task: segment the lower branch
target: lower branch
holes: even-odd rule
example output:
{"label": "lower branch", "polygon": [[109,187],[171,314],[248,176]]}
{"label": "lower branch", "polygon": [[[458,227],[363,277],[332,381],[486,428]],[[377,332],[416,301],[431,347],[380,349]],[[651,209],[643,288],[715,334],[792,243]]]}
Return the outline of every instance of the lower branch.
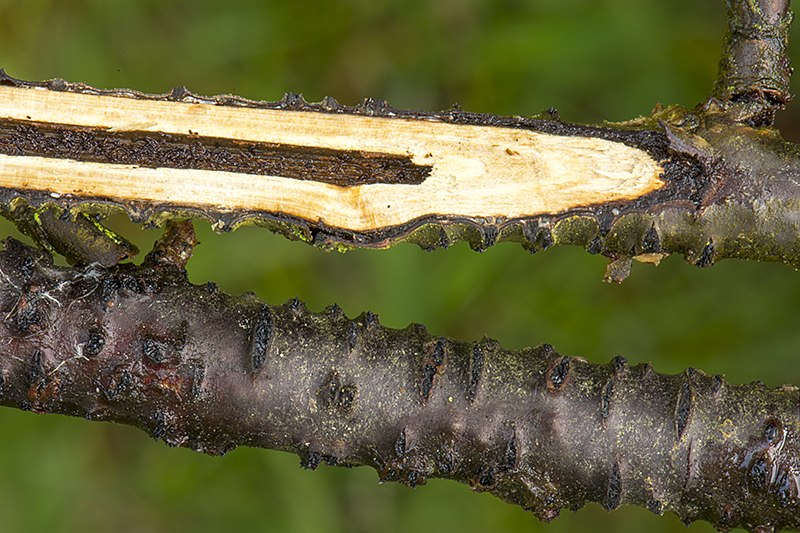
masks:
{"label": "lower branch", "polygon": [[414,487],[433,477],[454,479],[533,511],[542,520],[554,519],[562,508],[578,509],[588,502],[600,502],[608,511],[625,504],[644,506],[658,515],[671,510],[686,522],[705,519],[723,531],[742,526],[755,532],[799,528],[800,428],[798,389],[786,386],[772,391],[759,382],[736,386],[692,368],[678,375],[660,375],[648,364],[631,367],[620,356],[605,366],[562,355],[546,344],[514,353],[487,338],[473,343],[432,336],[417,323],[398,331],[383,327],[371,312],[349,320],[336,305],[312,314],[297,299],[280,306],[268,306],[249,293],[236,298],[220,292],[214,284],[191,286],[183,268],[195,242],[189,225],[174,225],[141,266],[66,268],[53,266],[50,256],[8,238],[0,255],[0,338],[0,404],[41,413],[51,412],[134,425],[169,444],[220,455],[242,444],[298,453],[303,467],[314,469],[321,463],[346,466],[367,465],[378,470],[381,481],[399,481]]}

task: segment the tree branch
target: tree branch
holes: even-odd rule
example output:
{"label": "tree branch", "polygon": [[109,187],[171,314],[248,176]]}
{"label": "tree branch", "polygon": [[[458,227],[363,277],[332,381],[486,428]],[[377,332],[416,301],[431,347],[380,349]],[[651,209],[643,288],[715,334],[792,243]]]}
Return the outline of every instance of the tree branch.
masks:
{"label": "tree branch", "polygon": [[772,125],[774,113],[788,102],[788,2],[728,2],[730,20],[719,78],[712,98],[693,110],[657,107],[650,117],[599,128],[563,123],[554,112],[530,119],[471,114],[457,109],[441,113],[401,111],[371,99],[352,109],[328,99],[316,105],[289,94],[279,103],[254,102],[228,96],[205,98],[179,88],[163,96],[94,89],[81,84],[23,82],[0,73],[0,210],[46,247],[92,267],[55,268],[48,257],[10,240],[0,258],[3,353],[0,357],[0,402],[14,407],[130,423],[169,443],[217,454],[242,444],[293,451],[309,469],[321,463],[374,466],[383,478],[415,486],[434,476],[455,479],[529,509],[545,520],[594,500],[610,510],[626,503],[644,506],[658,514],[671,510],[687,522],[701,518],[724,530],[739,526],[758,531],[798,527],[798,393],[792,386],[769,390],[761,384],[735,385],[691,369],[677,376],[658,375],[647,364],[629,368],[621,357],[604,366],[561,355],[546,345],[511,353],[489,339],[474,344],[429,335],[421,326],[389,331],[370,313],[351,321],[335,306],[313,315],[297,299],[279,307],[219,293],[213,285],[191,287],[182,271],[195,240],[183,225],[183,236],[173,226],[142,267],[118,264],[136,251],[89,217],[121,209],[139,223],[157,224],[186,214],[212,221],[219,230],[254,223],[325,248],[382,247],[407,240],[429,249],[465,240],[479,251],[499,241],[516,241],[533,252],[557,244],[576,244],[611,258],[607,279],[622,281],[633,259],[654,262],[672,252],[703,268],[727,256],[775,261],[798,267],[798,147],[783,141]]}
{"label": "tree branch", "polygon": [[433,477],[454,479],[528,509],[545,521],[557,517],[561,508],[579,509],[587,502],[599,502],[609,511],[623,504],[645,506],[656,514],[673,511],[684,521],[707,520],[722,530],[742,527],[760,531],[800,527],[797,506],[800,463],[798,393],[792,386],[769,390],[762,384],[734,385],[692,369],[673,377],[656,373],[649,364],[630,367],[621,356],[604,366],[559,354],[547,344],[513,353],[487,338],[475,344],[430,335],[416,323],[401,331],[385,328],[368,312],[351,321],[335,305],[316,315],[295,299],[275,308],[246,295],[234,299],[210,285],[192,286],[182,269],[194,243],[190,225],[172,225],[142,266],[63,268],[53,266],[49,256],[9,239],[0,255],[0,307],[3,311],[0,403],[40,413],[57,413],[134,425],[171,444],[219,455],[243,444],[300,454],[303,466],[314,469],[321,463],[345,466],[367,465],[377,469],[382,480],[416,486]]}
{"label": "tree branch", "polygon": [[[439,113],[396,110],[384,102],[367,100],[352,109],[329,99],[315,105],[289,94],[279,103],[254,102],[231,96],[201,97],[180,88],[159,97],[127,90],[105,91],[57,80],[41,83],[0,77],[0,112],[6,118],[0,126],[0,210],[46,246],[79,262],[98,261],[109,267],[128,253],[130,247],[101,257],[82,255],[95,246],[68,245],[47,220],[72,220],[81,212],[103,215],[121,209],[137,223],[157,225],[170,218],[189,216],[210,220],[218,231],[252,223],[325,248],[385,247],[397,242],[414,242],[429,250],[465,240],[477,251],[502,241],[518,242],[532,252],[557,244],[576,244],[612,260],[605,278],[621,282],[628,274],[632,259],[656,263],[670,253],[682,253],[690,263],[704,268],[726,257],[782,262],[800,269],[798,165],[800,152],[771,127],[774,111],[787,102],[788,62],[784,56],[790,16],[784,7],[765,8],[744,3],[733,11],[715,96],[694,110],[656,107],[651,117],[600,128],[563,123],[555,114],[529,119],[467,113],[458,109]],[[772,78],[762,75],[766,67],[778,69]]]}

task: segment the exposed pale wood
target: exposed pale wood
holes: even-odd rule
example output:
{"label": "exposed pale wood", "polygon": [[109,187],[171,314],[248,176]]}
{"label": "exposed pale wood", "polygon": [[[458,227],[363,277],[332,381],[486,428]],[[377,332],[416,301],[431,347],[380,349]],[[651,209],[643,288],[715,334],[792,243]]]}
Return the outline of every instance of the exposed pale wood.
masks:
{"label": "exposed pale wood", "polygon": [[519,217],[562,212],[574,207],[636,198],[663,187],[662,166],[641,150],[603,139],[559,136],[513,128],[449,124],[431,121],[235,107],[80,94],[25,88],[0,87],[0,117],[105,128],[115,131],[153,131],[253,141],[394,154],[410,157],[414,164],[432,166],[430,176],[420,185],[374,184],[346,187],[274,176],[261,176],[197,170],[152,169],[36,157],[0,156],[0,187],[21,187],[67,194],[172,202],[229,209],[263,210],[283,213],[340,228],[361,231],[402,224],[425,215]]}

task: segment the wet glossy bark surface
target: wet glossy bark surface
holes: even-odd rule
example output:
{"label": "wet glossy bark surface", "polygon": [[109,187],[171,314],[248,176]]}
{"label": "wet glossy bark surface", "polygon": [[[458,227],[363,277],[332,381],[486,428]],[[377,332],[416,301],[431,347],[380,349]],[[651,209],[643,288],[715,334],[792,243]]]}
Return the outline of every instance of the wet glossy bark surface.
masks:
{"label": "wet glossy bark surface", "polygon": [[220,455],[242,444],[298,453],[305,468],[316,468],[321,462],[345,466],[366,465],[377,469],[382,480],[418,485],[435,476],[456,480],[531,510],[544,521],[557,517],[560,508],[576,509],[593,500],[612,510],[624,504],[643,505],[655,513],[676,512],[684,521],[708,520],[721,529],[796,528],[800,469],[798,393],[792,386],[771,390],[759,383],[735,385],[693,369],[673,376],[656,373],[648,364],[631,367],[620,356],[604,366],[561,354],[547,344],[513,353],[488,338],[474,344],[431,335],[416,323],[403,330],[385,329],[371,312],[350,320],[334,305],[322,313],[309,313],[298,299],[270,307],[250,295],[234,298],[218,291],[214,285],[191,286],[182,268],[194,242],[184,226],[175,226],[141,267],[63,269],[52,266],[48,256],[9,239],[0,255],[0,304],[3,313],[2,404],[40,413],[57,413],[135,425],[169,444]]}

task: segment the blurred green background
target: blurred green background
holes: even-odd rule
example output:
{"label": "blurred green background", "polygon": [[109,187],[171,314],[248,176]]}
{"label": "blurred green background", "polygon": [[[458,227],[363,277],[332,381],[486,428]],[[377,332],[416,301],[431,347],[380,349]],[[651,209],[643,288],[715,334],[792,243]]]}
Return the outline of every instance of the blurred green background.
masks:
{"label": "blurred green background", "polygon": [[[554,105],[568,121],[624,120],[648,113],[657,102],[692,105],[704,99],[714,80],[725,20],[722,0],[349,0],[212,2],[208,1],[0,0],[0,64],[14,77],[37,80],[59,77],[104,88],[125,87],[161,94],[180,84],[200,94],[232,93],[255,99],[278,100],[286,90],[301,93],[314,102],[328,94],[351,106],[366,96],[388,99],[395,107],[440,110],[457,103],[469,111],[530,115]],[[800,338],[800,275],[788,267],[728,260],[703,271],[685,264],[681,257],[670,257],[657,268],[636,263],[629,279],[620,286],[601,283],[606,260],[572,248],[557,248],[531,256],[517,245],[498,245],[479,255],[463,244],[428,254],[409,244],[388,250],[328,254],[251,227],[220,236],[198,223],[201,243],[188,267],[193,282],[215,281],[233,295],[250,289],[274,305],[296,296],[317,312],[336,301],[350,317],[371,309],[388,326],[402,328],[412,321],[426,324],[432,333],[473,340],[487,334],[511,349],[548,342],[563,353],[605,363],[619,353],[635,363],[651,361],[658,371],[676,373],[690,365],[739,383],[759,379],[771,386],[800,382],[797,348]],[[687,531],[674,515],[657,518],[646,510],[627,507],[609,514],[595,504],[545,525],[520,509],[452,482],[433,481],[413,491],[397,484],[378,485],[373,470],[322,467],[316,472],[299,470],[297,457],[265,450],[241,449],[216,459],[182,449],[170,449],[132,428],[0,409],[0,530],[14,532],[330,531],[383,532],[426,530],[440,532]],[[158,234],[115,218],[112,225],[147,250]],[[781,117],[785,137],[800,140],[798,113],[790,110]],[[697,522],[689,531],[713,531],[709,525]],[[1,233],[16,234],[7,224]]]}

